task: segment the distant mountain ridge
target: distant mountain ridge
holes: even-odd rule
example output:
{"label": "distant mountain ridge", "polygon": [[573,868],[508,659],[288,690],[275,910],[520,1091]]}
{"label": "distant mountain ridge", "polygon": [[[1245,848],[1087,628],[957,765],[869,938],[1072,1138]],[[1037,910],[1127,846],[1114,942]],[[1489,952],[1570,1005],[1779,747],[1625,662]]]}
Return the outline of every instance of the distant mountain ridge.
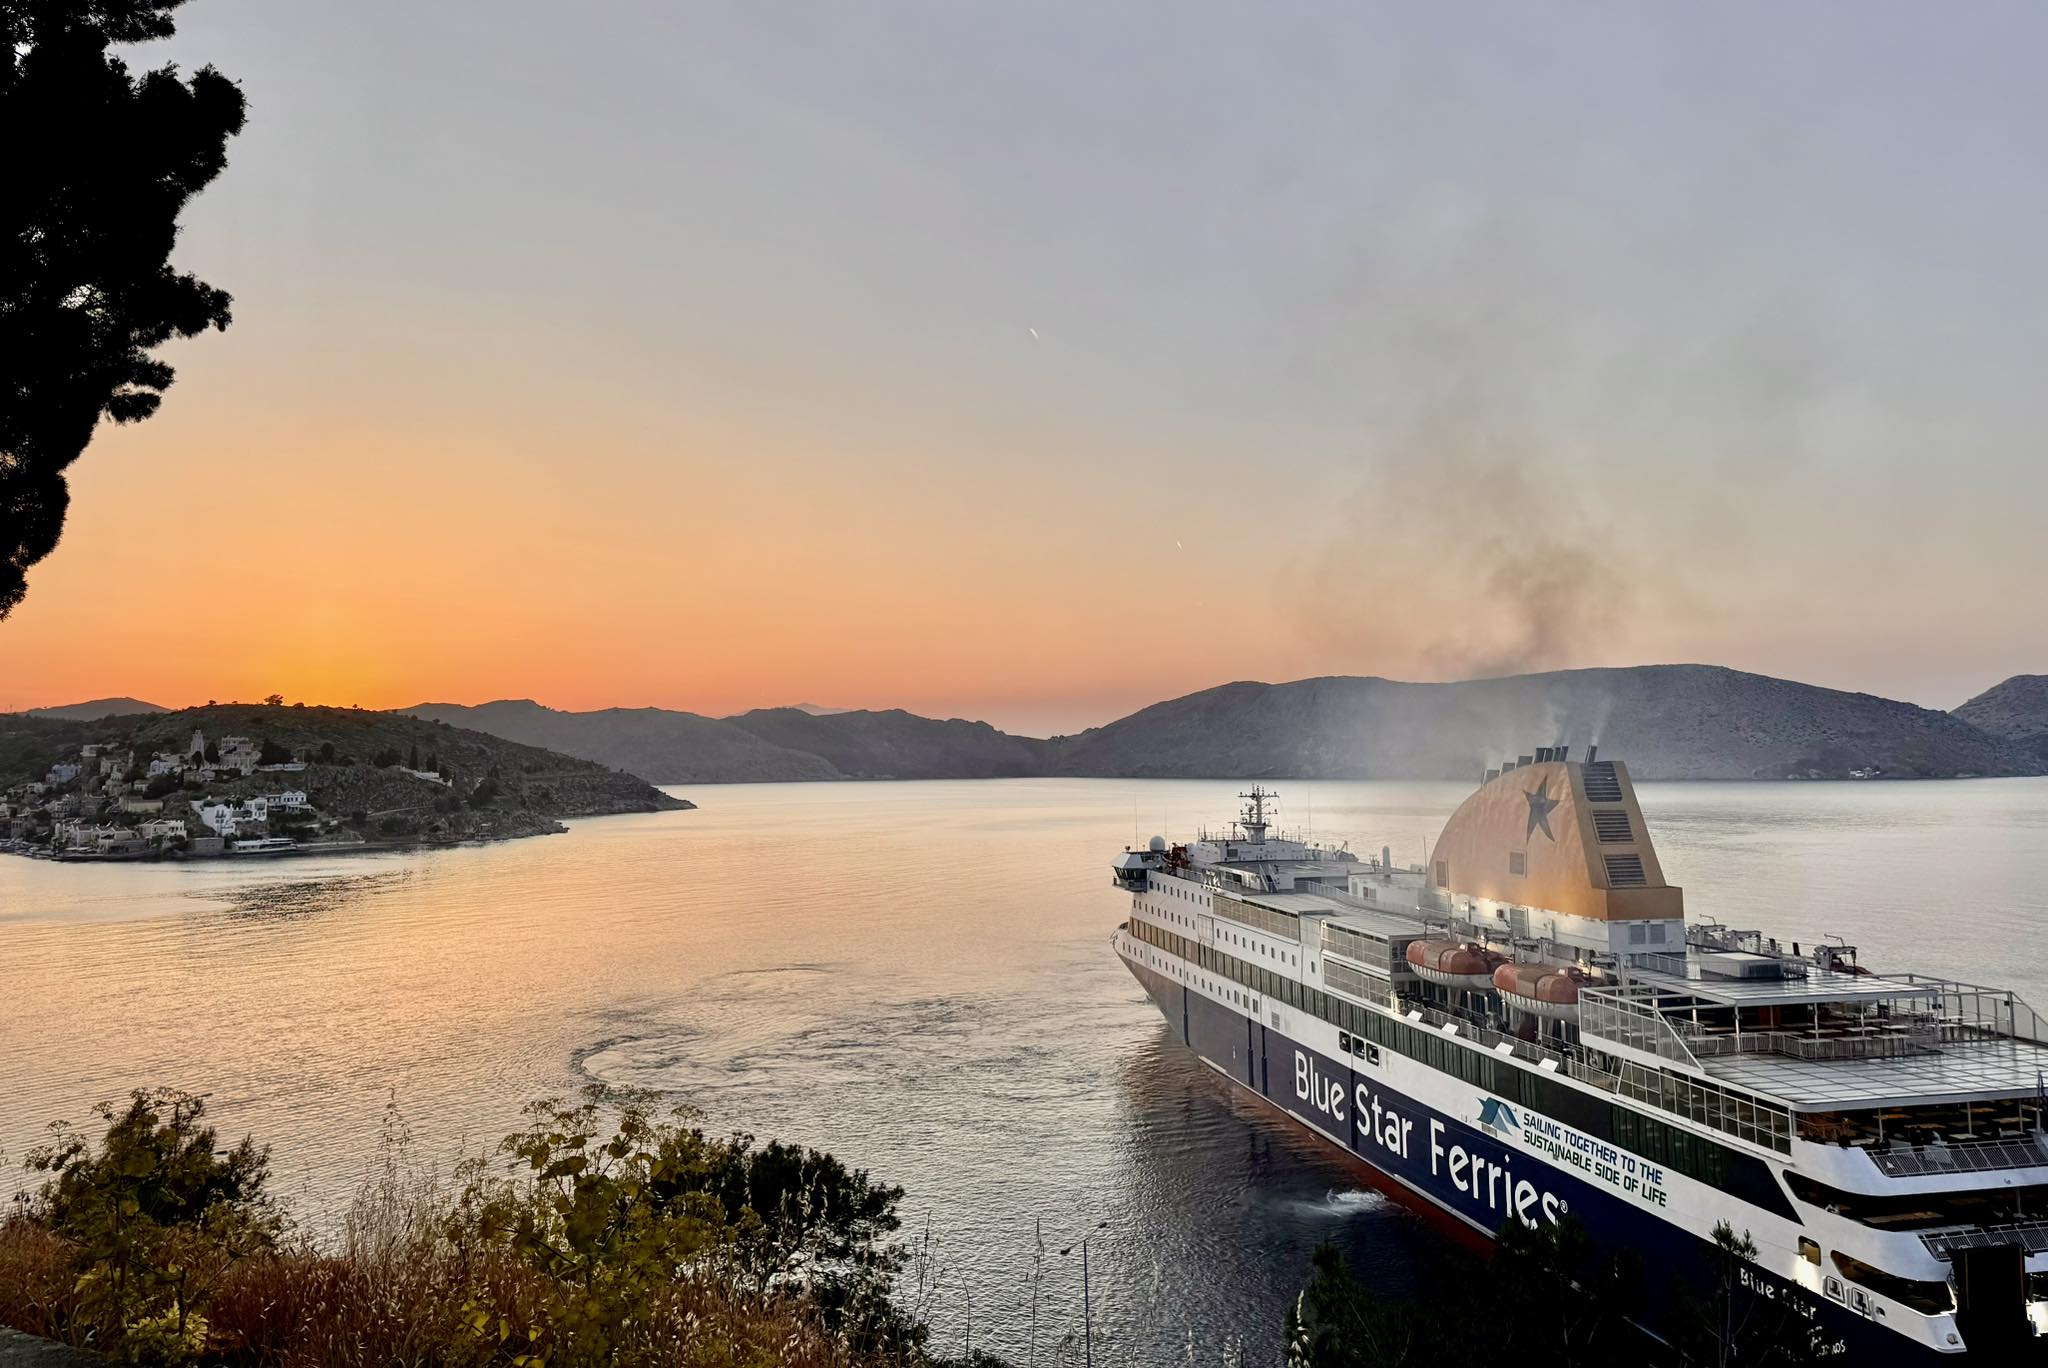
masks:
{"label": "distant mountain ridge", "polygon": [[116,697],[92,700],[63,706],[28,710],[26,716],[61,720],[93,721],[112,716],[161,714],[171,710],[159,705],[130,697]]}
{"label": "distant mountain ridge", "polygon": [[1422,683],[1340,676],[1273,684],[1240,681],[1162,702],[1078,735],[1047,740],[1009,735],[981,722],[924,718],[901,710],[816,713],[800,708],[763,709],[723,719],[653,708],[564,713],[525,699],[478,705],[426,704],[402,711],[587,758],[666,784],[873,778],[1095,777],[1405,779],[1466,778],[1538,744],[1601,745],[1603,754],[1627,760],[1638,779],[1758,779],[1983,776],[2048,773],[2048,746],[1994,732],[1964,715],[1713,666],[1661,665],[1557,672],[1450,683]]}

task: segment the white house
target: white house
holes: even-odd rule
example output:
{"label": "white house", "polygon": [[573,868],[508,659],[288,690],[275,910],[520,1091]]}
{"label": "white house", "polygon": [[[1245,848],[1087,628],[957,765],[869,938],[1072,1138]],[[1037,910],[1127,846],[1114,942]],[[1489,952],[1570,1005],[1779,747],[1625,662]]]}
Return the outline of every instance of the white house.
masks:
{"label": "white house", "polygon": [[224,802],[210,801],[192,801],[191,806],[202,824],[218,835],[232,835],[235,829],[238,811],[234,806]]}
{"label": "white house", "polygon": [[140,824],[139,833],[144,839],[161,841],[167,839],[183,839],[187,837],[186,823],[180,819],[154,819]]}
{"label": "white house", "polygon": [[261,799],[251,801],[265,801],[272,808],[290,811],[302,810],[309,806],[306,792],[298,790],[287,790],[276,794],[268,795]]}
{"label": "white house", "polygon": [[77,778],[80,772],[80,765],[65,762],[61,762],[52,766],[46,777],[46,782],[52,785],[59,785],[71,782]]}

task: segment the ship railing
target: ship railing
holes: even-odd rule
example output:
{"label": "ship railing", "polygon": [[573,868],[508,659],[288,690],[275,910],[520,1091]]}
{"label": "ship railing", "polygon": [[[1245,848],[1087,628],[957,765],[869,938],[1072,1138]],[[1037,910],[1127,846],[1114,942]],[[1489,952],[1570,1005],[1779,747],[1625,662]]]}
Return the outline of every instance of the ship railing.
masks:
{"label": "ship railing", "polygon": [[1390,1005],[1404,1016],[1419,1012],[1421,1022],[1440,1029],[1446,1026],[1456,1026],[1460,1037],[1494,1050],[1505,1044],[1513,1047],[1512,1052],[1527,1063],[1540,1064],[1544,1059],[1554,1060],[1561,1070],[1570,1064],[1571,1058],[1564,1052],[1502,1032],[1465,1014],[1448,1011],[1416,1000],[1396,997]]}
{"label": "ship railing", "polygon": [[2012,990],[1993,988],[1940,978],[1907,973],[1888,976],[1932,992],[1932,1006],[1942,1026],[1944,1042],[1955,1043],[2001,1039],[2048,1046],[2048,1022]]}
{"label": "ship railing", "polygon": [[1597,1038],[1651,1055],[1661,1060],[1704,1073],[1704,1069],[1685,1036],[1659,1008],[1662,992],[1635,985],[1626,985],[1613,989],[1582,989],[1580,1000],[1580,1033],[1583,1038]]}
{"label": "ship railing", "polygon": [[1955,1250],[1975,1247],[1991,1247],[2018,1244],[2029,1255],[2048,1250],[2048,1220],[2033,1220],[1985,1226],[1949,1227],[1919,1232],[1922,1243],[1936,1259],[1951,1261]]}
{"label": "ship railing", "polygon": [[1899,1177],[1956,1174],[2048,1166],[2048,1141],[2037,1131],[2028,1137],[1953,1142],[1943,1144],[1873,1148],[1867,1150],[1873,1163],[1885,1174]]}
{"label": "ship railing", "polygon": [[1819,1036],[1795,1031],[1751,1031],[1740,1034],[1687,1032],[1689,1047],[1696,1056],[1709,1057],[1744,1054],[1774,1054],[1811,1061],[1888,1059],[1938,1052],[1944,1036],[1934,1025],[1875,1026]]}

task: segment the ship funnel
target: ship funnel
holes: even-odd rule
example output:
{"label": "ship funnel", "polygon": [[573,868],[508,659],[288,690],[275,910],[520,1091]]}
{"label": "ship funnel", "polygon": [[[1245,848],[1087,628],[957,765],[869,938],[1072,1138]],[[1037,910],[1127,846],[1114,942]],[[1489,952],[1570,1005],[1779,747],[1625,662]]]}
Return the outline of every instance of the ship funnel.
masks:
{"label": "ship funnel", "polygon": [[1561,762],[1568,761],[1570,747],[1566,745],[1557,747],[1554,758]]}
{"label": "ship funnel", "polygon": [[1391,851],[1389,846],[1383,846],[1381,853],[1381,865],[1383,869],[1391,869]]}
{"label": "ship funnel", "polygon": [[1518,757],[1516,763],[1516,768],[1525,767],[1530,765],[1535,762],[1532,756],[1524,754]]}
{"label": "ship funnel", "polygon": [[1497,778],[1502,771],[1494,768],[1490,768],[1485,771],[1483,776],[1482,783],[1488,783]]}
{"label": "ship funnel", "polygon": [[1589,744],[1586,755],[1585,764],[1590,765],[1594,763],[1597,755],[1597,743]]}

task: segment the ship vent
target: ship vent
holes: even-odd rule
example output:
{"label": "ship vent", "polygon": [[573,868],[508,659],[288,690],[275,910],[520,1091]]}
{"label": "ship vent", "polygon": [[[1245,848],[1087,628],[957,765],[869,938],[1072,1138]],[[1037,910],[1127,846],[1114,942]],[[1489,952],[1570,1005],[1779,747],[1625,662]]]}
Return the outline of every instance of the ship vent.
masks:
{"label": "ship vent", "polygon": [[1604,856],[1609,887],[1646,887],[1647,881],[1641,857],[1635,853]]}
{"label": "ship vent", "polygon": [[1604,843],[1626,843],[1635,839],[1627,810],[1595,810],[1592,816],[1598,840]]}
{"label": "ship vent", "polygon": [[1587,799],[1592,802],[1615,802],[1623,799],[1613,762],[1595,762],[1586,764],[1583,768],[1583,783]]}

